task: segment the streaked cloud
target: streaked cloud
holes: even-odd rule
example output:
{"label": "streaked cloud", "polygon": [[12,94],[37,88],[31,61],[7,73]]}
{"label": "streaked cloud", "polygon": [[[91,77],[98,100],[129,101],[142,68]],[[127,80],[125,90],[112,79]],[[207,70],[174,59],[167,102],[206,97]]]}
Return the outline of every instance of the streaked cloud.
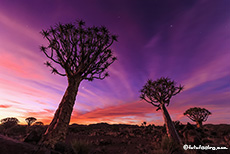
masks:
{"label": "streaked cloud", "polygon": [[47,1],[47,9],[38,3],[31,2],[30,6],[23,5],[13,6],[11,2],[4,2],[4,5],[0,5],[0,97],[0,118],[17,116],[23,124],[25,117],[33,116],[47,124],[51,121],[67,86],[66,78],[51,74],[49,69],[42,64],[48,59],[39,50],[39,46],[48,42],[39,34],[40,30],[60,22],[70,22],[76,18],[86,19],[88,25],[106,25],[111,32],[119,35],[118,41],[112,47],[118,59],[109,69],[110,76],[104,80],[96,80],[92,82],[83,81],[80,85],[72,118],[70,123],[81,123],[85,124],[98,122],[121,123],[139,124],[144,121],[151,122],[157,124],[163,124],[162,113],[149,104],[139,101],[139,91],[148,79],[156,79],[162,76],[167,76],[185,86],[185,90],[172,99],[168,109],[173,120],[180,120],[185,124],[188,120],[182,113],[190,107],[198,106],[206,108],[213,113],[207,121],[211,123],[229,123],[228,115],[229,111],[229,96],[230,85],[229,81],[230,73],[229,52],[230,46],[228,45],[230,32],[229,31],[230,20],[226,14],[226,2],[214,1],[161,1],[157,2],[153,1],[144,2],[135,0],[132,4],[119,0],[115,2],[107,2],[107,8],[104,2],[92,2],[94,7],[89,6],[87,2],[80,2],[77,6],[75,1],[69,3],[59,2],[55,5]]}
{"label": "streaked cloud", "polygon": [[11,107],[11,105],[0,105],[0,108],[7,108]]}
{"label": "streaked cloud", "polygon": [[7,28],[11,28],[14,32],[21,33],[21,35],[26,35],[26,37],[28,37],[37,41],[41,41],[41,37],[39,35],[38,31],[32,29],[27,26],[29,25],[26,25],[22,24],[20,20],[17,20],[19,19],[15,17],[14,19],[11,17],[7,16],[4,12],[0,12],[0,23],[5,25]]}

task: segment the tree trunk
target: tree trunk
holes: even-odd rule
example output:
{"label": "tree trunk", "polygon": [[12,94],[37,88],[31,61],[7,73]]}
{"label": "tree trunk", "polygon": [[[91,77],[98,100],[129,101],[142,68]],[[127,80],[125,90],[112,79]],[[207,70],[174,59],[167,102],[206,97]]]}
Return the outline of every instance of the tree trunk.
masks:
{"label": "tree trunk", "polygon": [[196,121],[197,128],[202,128],[202,121]]}
{"label": "tree trunk", "polygon": [[182,144],[181,140],[176,130],[174,125],[168,112],[164,104],[161,104],[161,108],[163,115],[163,116],[165,123],[167,133],[168,137],[172,139],[179,144]]}
{"label": "tree trunk", "polygon": [[75,103],[76,97],[81,80],[77,80],[77,81],[73,79],[69,79],[68,82],[68,86],[63,97],[59,106],[55,113],[54,117],[52,121],[48,127],[46,131],[43,135],[41,141],[40,139],[40,144],[45,146],[48,147],[54,148],[54,145],[59,142],[65,142],[67,130],[69,125],[70,120],[73,109],[73,107]]}

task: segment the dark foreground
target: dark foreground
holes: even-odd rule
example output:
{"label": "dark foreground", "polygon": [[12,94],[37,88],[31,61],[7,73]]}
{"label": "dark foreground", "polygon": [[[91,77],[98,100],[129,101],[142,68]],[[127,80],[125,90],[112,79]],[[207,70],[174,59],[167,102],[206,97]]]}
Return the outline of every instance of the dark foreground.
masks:
{"label": "dark foreground", "polygon": [[[37,145],[42,133],[46,130],[46,126],[32,126],[30,127],[19,125],[4,132],[0,127],[0,133],[5,134],[0,136],[0,154],[58,154],[62,153],[71,154],[139,154],[184,154],[230,154],[230,149],[226,150],[184,150],[182,145],[177,145],[167,138],[165,128],[161,126],[147,125],[149,126],[125,125],[111,125],[104,123],[99,124],[85,125],[80,125],[74,124],[69,127],[66,143],[58,143],[54,150],[44,148]],[[230,125],[223,124],[221,125],[204,125],[204,129],[198,129],[194,126],[189,124],[183,125],[177,122],[176,128],[184,144],[187,144],[192,146],[196,145],[198,147],[200,145],[212,147],[230,147]]]}

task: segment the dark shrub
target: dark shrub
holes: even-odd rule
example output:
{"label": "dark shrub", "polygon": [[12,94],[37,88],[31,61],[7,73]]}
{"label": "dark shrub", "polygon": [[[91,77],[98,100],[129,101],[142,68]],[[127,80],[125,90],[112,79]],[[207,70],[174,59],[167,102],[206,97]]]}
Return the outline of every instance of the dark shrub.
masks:
{"label": "dark shrub", "polygon": [[88,141],[84,140],[74,140],[72,143],[72,145],[73,149],[76,154],[86,154],[90,153],[91,149],[91,145],[92,146]]}
{"label": "dark shrub", "polygon": [[8,129],[7,134],[10,136],[25,136],[26,134],[26,127],[28,126],[22,125],[17,125]]}

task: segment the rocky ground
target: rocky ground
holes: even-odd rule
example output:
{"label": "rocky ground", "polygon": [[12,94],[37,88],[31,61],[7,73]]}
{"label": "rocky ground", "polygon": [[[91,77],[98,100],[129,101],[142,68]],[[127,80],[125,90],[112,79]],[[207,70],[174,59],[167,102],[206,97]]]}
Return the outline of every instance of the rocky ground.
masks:
{"label": "rocky ground", "polygon": [[[110,125],[106,123],[99,123],[101,124],[81,125],[74,124],[69,127],[66,144],[58,144],[56,147],[56,153],[71,153],[86,154],[86,153],[95,154],[164,154],[173,153],[178,154],[200,154],[230,154],[230,150],[189,150],[185,151],[182,147],[169,140],[166,135],[166,131],[164,127],[151,125],[146,126],[128,125]],[[198,129],[194,126],[190,124],[184,125],[176,123],[176,128],[183,142],[189,145],[200,145],[218,147],[225,147],[230,148],[230,125],[223,124],[221,125],[204,125],[203,129]],[[24,153],[34,153],[38,146],[36,145],[41,135],[45,130],[47,126],[34,126],[28,127],[19,125],[4,133],[10,138],[0,136],[0,153],[9,154],[15,149],[17,151],[24,151]],[[47,149],[40,149],[40,153],[55,153],[55,151],[51,151]],[[29,136],[26,134],[32,134]],[[35,152],[39,154],[39,151]],[[15,140],[9,139],[14,138]],[[21,141],[26,141],[26,143]]]}

